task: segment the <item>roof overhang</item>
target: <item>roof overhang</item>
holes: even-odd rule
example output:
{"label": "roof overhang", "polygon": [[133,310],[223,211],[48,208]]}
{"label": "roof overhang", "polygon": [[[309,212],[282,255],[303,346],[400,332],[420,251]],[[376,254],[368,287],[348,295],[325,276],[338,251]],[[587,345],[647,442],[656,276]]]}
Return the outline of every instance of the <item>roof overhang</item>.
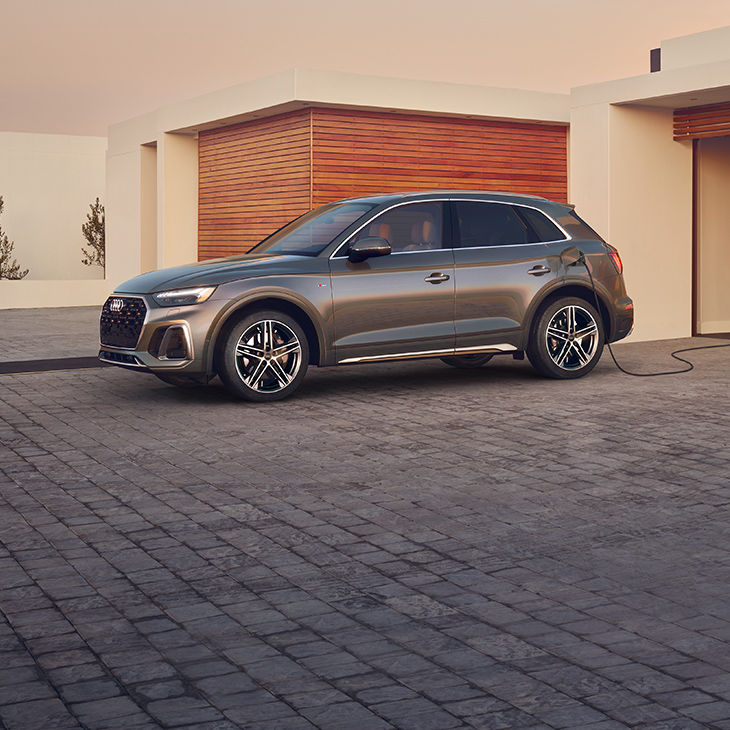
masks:
{"label": "roof overhang", "polygon": [[366,109],[418,114],[432,114],[457,117],[503,119],[568,125],[570,113],[570,95],[493,87],[380,77],[338,72],[293,69],[165,107],[133,119],[111,126],[109,132],[109,149],[111,154],[128,151],[141,144],[151,143],[167,132],[195,134],[199,131],[313,106]]}
{"label": "roof overhang", "polygon": [[637,105],[669,109],[708,105],[730,101],[730,60],[720,62],[670,69],[634,77],[574,88],[571,92],[571,107],[578,107],[594,104]]}

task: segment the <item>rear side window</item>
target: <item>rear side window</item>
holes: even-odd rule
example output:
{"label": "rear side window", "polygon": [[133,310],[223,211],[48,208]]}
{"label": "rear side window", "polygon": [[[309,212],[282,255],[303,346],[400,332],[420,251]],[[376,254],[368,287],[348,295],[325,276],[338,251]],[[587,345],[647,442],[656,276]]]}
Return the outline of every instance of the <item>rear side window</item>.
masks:
{"label": "rear side window", "polygon": [[536,235],[536,242],[542,242],[561,241],[566,239],[565,234],[541,212],[535,209],[520,206],[516,208],[520,215],[528,224],[533,230]]}
{"label": "rear side window", "polygon": [[523,244],[531,242],[531,233],[527,225],[511,206],[506,204],[471,201],[454,201],[453,208],[459,233],[460,247],[466,247]]}

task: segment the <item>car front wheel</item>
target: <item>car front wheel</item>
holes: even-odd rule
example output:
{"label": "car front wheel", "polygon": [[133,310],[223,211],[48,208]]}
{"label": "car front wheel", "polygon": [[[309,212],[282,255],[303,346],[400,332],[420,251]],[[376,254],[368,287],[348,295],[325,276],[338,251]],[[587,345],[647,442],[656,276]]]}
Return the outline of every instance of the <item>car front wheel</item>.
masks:
{"label": "car front wheel", "polygon": [[548,377],[559,379],[570,379],[584,376],[594,368],[601,356],[605,339],[602,319],[594,307],[581,298],[563,298],[553,302],[543,309],[536,320],[527,349],[528,358],[537,371]]}
{"label": "car front wheel", "polygon": [[244,400],[260,402],[279,400],[291,395],[299,386],[306,372],[309,359],[309,350],[307,338],[301,327],[292,317],[278,311],[260,311],[248,315],[235,324],[228,333],[219,356],[218,374],[230,392]]}

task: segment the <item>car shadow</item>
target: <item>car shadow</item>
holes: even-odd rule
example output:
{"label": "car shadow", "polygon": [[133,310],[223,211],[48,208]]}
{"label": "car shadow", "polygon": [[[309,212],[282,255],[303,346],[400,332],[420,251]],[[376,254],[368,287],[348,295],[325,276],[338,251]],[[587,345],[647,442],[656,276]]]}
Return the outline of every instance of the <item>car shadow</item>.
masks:
{"label": "car shadow", "polygon": [[[453,368],[437,360],[405,360],[396,362],[346,365],[322,368],[310,367],[299,389],[290,398],[298,401],[317,400],[329,397],[351,397],[355,394],[381,395],[399,395],[414,391],[425,395],[474,387],[528,387],[538,382],[558,384],[576,382],[546,379],[537,373],[527,360],[518,361],[506,356],[498,356],[481,368],[469,369]],[[238,402],[225,388],[219,378],[215,378],[208,386],[188,388],[173,387],[151,376],[147,387],[155,392],[155,397],[180,402],[208,404],[229,404]],[[613,365],[606,355],[588,378],[604,377],[613,373]]]}
{"label": "car shadow", "polygon": [[[480,368],[470,369],[457,369],[436,361],[424,360],[402,361],[395,363],[338,366],[324,368],[310,367],[300,388],[291,398],[299,401],[326,397],[359,394],[400,394],[417,390],[425,394],[480,385],[530,384],[542,379],[528,363],[501,357]],[[225,388],[219,379],[215,378],[207,387],[177,388],[154,379],[149,384],[150,389],[155,389],[155,396],[193,403],[198,402],[207,404],[236,402]]]}

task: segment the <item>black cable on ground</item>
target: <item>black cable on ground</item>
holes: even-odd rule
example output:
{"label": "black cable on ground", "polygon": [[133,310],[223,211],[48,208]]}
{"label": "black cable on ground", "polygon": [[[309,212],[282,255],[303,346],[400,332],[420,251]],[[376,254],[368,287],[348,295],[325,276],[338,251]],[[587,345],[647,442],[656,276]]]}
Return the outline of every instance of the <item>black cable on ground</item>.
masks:
{"label": "black cable on ground", "polygon": [[[701,346],[679,349],[670,353],[671,357],[681,362],[686,363],[688,367],[678,370],[649,373],[638,373],[630,371],[621,366],[617,360],[612,348],[610,342],[606,342],[609,352],[614,363],[619,370],[628,375],[638,377],[650,377],[679,374],[689,372],[694,369],[693,363],[679,356],[679,353],[683,353],[700,350],[730,347],[730,343],[722,344]],[[600,316],[600,306],[596,289],[592,274],[584,255],[583,261],[591,283],[597,312]]]}

